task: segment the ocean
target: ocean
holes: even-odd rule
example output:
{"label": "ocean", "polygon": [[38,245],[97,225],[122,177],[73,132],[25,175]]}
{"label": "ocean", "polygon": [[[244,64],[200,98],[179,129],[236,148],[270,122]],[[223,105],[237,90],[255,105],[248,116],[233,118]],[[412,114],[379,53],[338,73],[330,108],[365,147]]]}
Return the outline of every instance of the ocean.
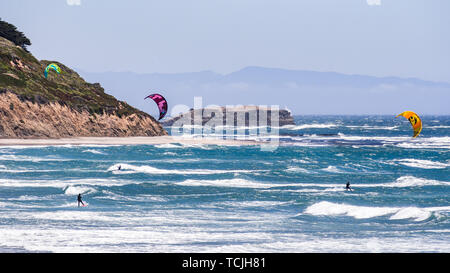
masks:
{"label": "ocean", "polygon": [[[279,127],[278,146],[269,152],[256,145],[184,145],[180,144],[132,145],[0,146],[0,252],[272,252],[450,252],[450,116],[422,116],[423,130],[418,138],[413,139],[411,126],[406,119],[389,116],[296,116],[296,125]],[[79,192],[87,206],[76,206]],[[345,191],[345,183],[350,181],[353,191]]]}

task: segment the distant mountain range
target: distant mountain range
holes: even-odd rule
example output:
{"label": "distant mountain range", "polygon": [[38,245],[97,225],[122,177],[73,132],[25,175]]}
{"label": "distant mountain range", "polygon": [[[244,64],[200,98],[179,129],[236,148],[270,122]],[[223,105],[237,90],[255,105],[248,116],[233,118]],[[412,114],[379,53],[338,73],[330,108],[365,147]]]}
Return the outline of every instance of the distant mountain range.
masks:
{"label": "distant mountain range", "polygon": [[99,82],[105,88],[106,92],[129,104],[153,115],[157,114],[155,107],[142,99],[147,95],[156,92],[163,94],[169,102],[169,117],[174,106],[180,104],[186,105],[190,108],[194,106],[194,96],[202,97],[202,107],[213,104],[222,106],[231,105],[279,105],[281,109],[288,108],[294,115],[309,114],[383,114],[394,115],[406,110],[412,110],[424,114],[450,114],[450,108],[447,104],[450,100],[450,83],[427,81],[415,78],[379,77],[360,75],[350,75],[333,72],[322,72],[259,67],[251,66],[229,74],[224,75],[208,71],[169,74],[159,73],[140,74],[131,72],[112,72],[94,73],[77,70],[80,75],[90,82]]}

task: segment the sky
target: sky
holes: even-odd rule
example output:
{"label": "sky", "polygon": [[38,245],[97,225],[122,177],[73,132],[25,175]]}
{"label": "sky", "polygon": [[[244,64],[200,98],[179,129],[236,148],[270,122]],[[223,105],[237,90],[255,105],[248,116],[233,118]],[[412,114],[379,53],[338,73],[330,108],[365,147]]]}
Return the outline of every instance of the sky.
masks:
{"label": "sky", "polygon": [[123,71],[142,73],[174,73],[203,71],[208,70],[223,74],[230,73],[248,66],[257,66],[301,70],[326,71],[377,76],[415,77],[426,80],[450,82],[450,15],[450,1],[446,0],[166,0],[162,1],[142,0],[39,0],[1,0],[0,5],[0,18],[17,26],[33,43],[28,49],[39,59],[57,60],[70,67],[92,72]]}

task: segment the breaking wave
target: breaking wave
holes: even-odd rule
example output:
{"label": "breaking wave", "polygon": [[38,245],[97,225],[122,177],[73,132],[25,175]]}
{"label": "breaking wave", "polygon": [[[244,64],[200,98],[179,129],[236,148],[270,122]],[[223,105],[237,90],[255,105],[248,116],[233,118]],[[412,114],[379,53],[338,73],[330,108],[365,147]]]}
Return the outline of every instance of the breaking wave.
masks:
{"label": "breaking wave", "polygon": [[[222,170],[200,169],[187,169],[183,170],[177,169],[161,169],[153,167],[146,165],[138,166],[127,164],[114,164],[106,170],[115,174],[131,174],[135,173],[158,174],[174,174],[187,175],[191,174],[196,175],[209,175],[213,174],[234,173],[242,173],[255,172],[250,170]],[[118,169],[120,165],[120,170]]]}
{"label": "breaking wave", "polygon": [[410,159],[401,159],[400,160],[396,160],[392,161],[409,167],[410,167],[426,169],[444,169],[450,166],[450,164],[449,163],[445,163],[428,160]]}
{"label": "breaking wave", "polygon": [[415,221],[423,221],[431,217],[433,212],[442,211],[450,211],[450,207],[433,207],[429,208],[407,207],[376,207],[352,205],[322,201],[309,206],[305,209],[304,213],[316,216],[349,216],[358,219],[367,219],[390,215],[389,220],[413,219]]}

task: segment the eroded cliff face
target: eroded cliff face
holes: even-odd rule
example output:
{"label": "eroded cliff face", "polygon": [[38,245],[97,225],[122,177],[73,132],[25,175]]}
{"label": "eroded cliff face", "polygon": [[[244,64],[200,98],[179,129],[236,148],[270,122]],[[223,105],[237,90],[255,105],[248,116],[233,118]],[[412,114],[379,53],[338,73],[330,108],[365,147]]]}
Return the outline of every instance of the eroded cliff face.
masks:
{"label": "eroded cliff face", "polygon": [[[157,136],[168,135],[158,121],[151,116],[106,93],[99,83],[87,83],[74,71],[63,64],[53,61],[39,61],[29,53],[0,36],[0,138],[50,138],[96,136],[100,137],[111,136],[123,137],[130,136]],[[59,75],[51,71],[46,79],[44,75],[44,69],[50,62],[55,62],[62,70]]]}
{"label": "eroded cliff face", "polygon": [[167,132],[162,128],[160,124],[149,117],[136,114],[120,117],[113,114],[92,114],[84,110],[80,112],[69,107],[55,102],[41,103],[22,100],[15,94],[10,92],[5,92],[0,95],[0,137],[7,138],[55,138],[70,137],[93,136],[99,137],[104,136],[114,137],[137,136],[154,136],[167,135]]}

